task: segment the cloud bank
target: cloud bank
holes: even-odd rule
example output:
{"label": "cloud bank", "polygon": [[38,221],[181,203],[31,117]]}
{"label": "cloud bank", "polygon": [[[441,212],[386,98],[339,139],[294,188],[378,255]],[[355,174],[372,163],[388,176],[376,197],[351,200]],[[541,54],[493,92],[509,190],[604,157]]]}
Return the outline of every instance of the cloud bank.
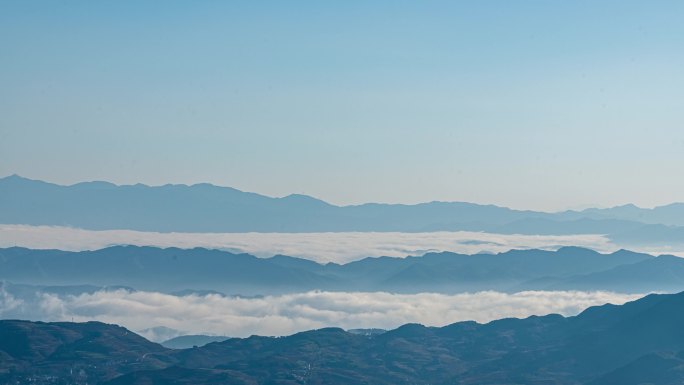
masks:
{"label": "cloud bank", "polygon": [[573,315],[590,306],[608,303],[620,304],[641,297],[637,295],[602,292],[552,291],[530,291],[511,294],[490,291],[477,293],[450,295],[427,293],[407,295],[378,292],[312,292],[251,298],[222,296],[217,294],[177,296],[162,293],[122,290],[93,292],[76,295],[62,295],[40,292],[18,298],[0,286],[0,315],[4,318],[19,318],[48,321],[84,321],[95,320],[122,325],[153,339],[169,338],[169,331],[164,329],[163,338],[156,334],[154,327],[163,326],[177,330],[179,335],[205,333],[238,337],[253,335],[286,335],[305,330],[333,326],[345,328],[376,328],[391,329],[406,323],[419,323],[432,326],[441,326],[464,320],[483,322],[506,317],[522,317],[555,313]]}
{"label": "cloud bank", "polygon": [[99,249],[107,246],[126,244],[142,246],[175,247],[185,248],[202,247],[244,252],[263,257],[284,254],[318,261],[343,263],[371,256],[382,256],[403,257],[410,255],[421,255],[430,251],[449,251],[468,254],[505,252],[511,249],[524,249],[537,248],[554,250],[563,246],[577,246],[589,248],[602,252],[611,252],[620,248],[601,235],[568,235],[564,236],[530,235],[508,235],[474,232],[439,232],[417,233],[383,232],[301,233],[163,233],[120,230],[95,231],[64,227],[15,225],[0,225],[0,247],[20,246],[43,249],[50,248],[75,251]]}

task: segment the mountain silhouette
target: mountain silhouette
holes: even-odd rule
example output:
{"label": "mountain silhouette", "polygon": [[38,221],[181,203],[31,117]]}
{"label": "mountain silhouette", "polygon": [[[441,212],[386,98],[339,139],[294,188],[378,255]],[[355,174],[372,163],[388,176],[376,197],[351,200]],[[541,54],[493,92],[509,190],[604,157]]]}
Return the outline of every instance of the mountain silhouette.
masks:
{"label": "mountain silhouette", "polygon": [[684,382],[682,367],[684,347],[684,293],[668,295],[650,295],[620,306],[610,305],[591,307],[573,318],[558,315],[534,316],[523,319],[502,319],[484,324],[468,321],[441,327],[427,327],[417,324],[409,324],[381,333],[352,333],[336,328],[313,330],[284,337],[263,337],[235,338],[187,349],[168,349],[150,342],[118,326],[99,323],[49,323],[22,321],[0,321],[0,381],[9,382],[48,384],[51,378],[60,378],[74,384],[243,384],[478,384],[486,385],[541,384],[637,384],[670,385]]}
{"label": "mountain silhouette", "polygon": [[0,279],[17,284],[46,286],[93,287],[129,287],[142,290],[176,293],[207,293],[216,292],[245,295],[278,294],[316,290],[339,291],[384,291],[402,293],[437,292],[448,293],[488,290],[511,292],[526,290],[608,290],[624,292],[675,291],[684,290],[684,259],[671,256],[654,256],[622,250],[608,255],[577,247],[563,247],[556,251],[534,250],[514,250],[497,254],[466,255],[447,252],[426,254],[422,256],[401,258],[387,257],[367,258],[345,264],[321,264],[308,260],[280,255],[269,258],[258,258],[251,255],[199,248],[189,249],[128,246],[114,246],[100,250],[77,252],[15,248],[0,249]]}
{"label": "mountain silhouette", "polygon": [[550,213],[460,202],[431,202],[412,205],[371,203],[349,206],[337,206],[309,196],[297,194],[276,198],[209,184],[149,186],[141,184],[120,186],[106,182],[86,182],[63,186],[13,175],[0,179],[0,224],[10,224],[66,226],[95,230],[121,229],[162,232],[332,232],[352,231],[363,232],[485,231],[494,233],[538,235],[602,234],[623,247],[650,245],[684,245],[684,204],[677,203],[645,210],[630,204],[606,209],[591,209]]}

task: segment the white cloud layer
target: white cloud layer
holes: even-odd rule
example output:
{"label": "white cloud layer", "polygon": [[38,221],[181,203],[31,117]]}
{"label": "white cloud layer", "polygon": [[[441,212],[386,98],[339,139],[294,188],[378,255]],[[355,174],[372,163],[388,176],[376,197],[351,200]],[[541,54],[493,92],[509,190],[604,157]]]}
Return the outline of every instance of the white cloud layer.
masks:
{"label": "white cloud layer", "polygon": [[128,244],[132,245],[187,248],[198,247],[214,248],[245,252],[262,257],[282,254],[310,259],[320,262],[335,262],[342,263],[370,256],[383,256],[404,257],[410,255],[421,255],[430,251],[450,251],[469,254],[485,252],[503,252],[513,249],[527,249],[531,248],[556,249],[562,246],[581,246],[604,252],[611,252],[620,248],[601,235],[574,235],[558,236],[536,235],[508,235],[474,232],[439,232],[417,233],[381,232],[302,233],[163,233],[120,230],[95,231],[64,227],[13,225],[0,225],[0,247],[20,246],[41,249],[50,248],[66,250],[78,250],[97,249],[113,245]]}
{"label": "white cloud layer", "polygon": [[[555,313],[573,315],[590,306],[608,303],[620,304],[640,297],[640,295],[597,292],[557,291],[553,292],[531,291],[509,294],[497,292],[485,292],[451,295],[425,293],[408,295],[379,292],[311,292],[253,298],[231,297],[219,295],[199,295],[177,296],[162,293],[119,290],[60,296],[53,294],[39,293],[31,297],[14,298],[0,286],[0,315],[6,318],[10,317],[49,321],[84,321],[95,320],[122,325],[136,331],[148,329],[144,334],[149,338],[160,339],[153,327],[164,326],[189,334],[205,333],[238,337],[253,335],[287,335],[300,331],[331,326],[349,328],[376,328],[391,329],[406,323],[419,323],[432,326],[441,326],[464,320],[483,322],[506,317],[522,317]],[[170,333],[166,330],[163,338],[168,338]]]}

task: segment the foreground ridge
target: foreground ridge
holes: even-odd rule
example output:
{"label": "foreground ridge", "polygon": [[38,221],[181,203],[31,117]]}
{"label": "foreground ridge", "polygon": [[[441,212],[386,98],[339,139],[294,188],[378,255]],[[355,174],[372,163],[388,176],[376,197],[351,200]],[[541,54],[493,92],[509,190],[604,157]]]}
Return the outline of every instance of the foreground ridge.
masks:
{"label": "foreground ridge", "polygon": [[610,305],[589,308],[574,318],[559,315],[535,316],[524,319],[504,319],[484,324],[461,322],[439,328],[411,324],[383,333],[370,335],[349,333],[337,328],[313,330],[279,338],[255,336],[243,339],[234,338],[197,348],[173,350],[148,341],[121,327],[96,322],[80,323],[50,323],[8,320],[0,322],[0,383],[73,384],[308,384],[594,384],[639,384],[645,382],[657,385],[677,384],[684,381],[684,330],[680,327],[684,320],[684,293],[668,295],[650,295],[622,306]]}

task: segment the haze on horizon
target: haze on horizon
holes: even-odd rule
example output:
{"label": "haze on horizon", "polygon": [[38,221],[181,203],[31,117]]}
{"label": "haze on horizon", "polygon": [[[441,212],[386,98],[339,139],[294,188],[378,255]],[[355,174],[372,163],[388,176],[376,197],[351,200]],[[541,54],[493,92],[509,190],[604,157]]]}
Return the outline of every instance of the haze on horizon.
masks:
{"label": "haze on horizon", "polygon": [[545,211],[633,203],[646,208],[684,200],[684,133],[681,106],[684,101],[682,3],[673,1],[637,2],[426,2],[320,3],[240,2],[162,3],[156,2],[70,3],[21,1],[2,3],[0,12],[0,176],[13,174],[63,184],[102,179],[119,184],[211,183],[278,197],[300,192],[339,205],[373,202],[463,201]]}

